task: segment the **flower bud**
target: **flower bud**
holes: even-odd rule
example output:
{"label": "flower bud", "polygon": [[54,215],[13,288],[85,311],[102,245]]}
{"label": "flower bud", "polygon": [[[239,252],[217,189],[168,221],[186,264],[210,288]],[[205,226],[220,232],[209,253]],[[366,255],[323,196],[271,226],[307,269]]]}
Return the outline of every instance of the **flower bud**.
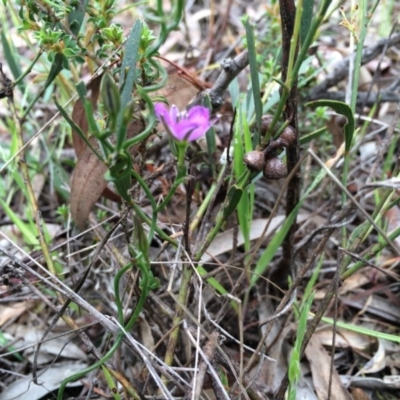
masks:
{"label": "flower bud", "polygon": [[264,152],[255,150],[256,151],[251,151],[245,154],[243,158],[243,160],[249,170],[254,171],[260,171],[263,169],[265,162],[265,157]]}
{"label": "flower bud", "polygon": [[261,119],[261,124],[260,133],[264,136],[270,126],[273,119],[273,116],[266,114],[267,115],[263,115]]}
{"label": "flower bud", "polygon": [[290,126],[287,126],[279,137],[283,146],[286,147],[290,146],[294,144],[296,140],[296,134],[294,128]]}
{"label": "flower bud", "polygon": [[275,157],[270,159],[266,160],[264,167],[263,172],[264,177],[268,179],[277,180],[283,178],[287,176],[287,170],[286,166],[279,158]]}

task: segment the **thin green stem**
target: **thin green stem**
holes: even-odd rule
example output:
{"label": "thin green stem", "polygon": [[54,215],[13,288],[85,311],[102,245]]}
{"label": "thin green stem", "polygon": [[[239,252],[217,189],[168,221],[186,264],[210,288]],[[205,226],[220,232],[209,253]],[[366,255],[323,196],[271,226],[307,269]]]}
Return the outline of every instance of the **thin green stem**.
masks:
{"label": "thin green stem", "polygon": [[140,143],[146,140],[147,138],[152,132],[156,121],[154,111],[154,107],[153,103],[148,95],[146,90],[138,86],[137,87],[138,93],[142,98],[145,102],[147,106],[149,111],[147,125],[145,130],[139,134],[132,138],[126,141],[123,145],[124,149],[128,149],[132,146],[136,144]]}
{"label": "thin green stem", "polygon": [[[386,246],[389,244],[385,239],[381,237],[378,241],[378,243],[373,246],[363,258],[366,260],[368,260],[375,256],[379,252]],[[353,266],[342,273],[340,279],[343,281],[349,277],[361,268],[365,266],[365,263],[362,261],[357,261]],[[397,238],[400,234],[400,226],[388,235],[388,240],[393,240]]]}
{"label": "thin green stem", "polygon": [[22,75],[17,78],[14,82],[14,86],[16,86],[30,73],[34,66],[37,62],[40,57],[43,53],[44,51],[43,49],[39,49],[38,53],[37,53],[32,61],[28,67]]}
{"label": "thin green stem", "polygon": [[295,59],[296,51],[298,44],[299,35],[302,15],[303,11],[303,0],[298,0],[296,7],[296,14],[294,27],[293,34],[291,40],[290,50],[288,63],[287,70],[287,77],[285,85],[289,92],[293,84],[293,82],[297,80],[297,75],[294,75],[292,72]]}
{"label": "thin green stem", "polygon": [[[318,11],[316,16],[313,20],[307,35],[300,49],[298,56],[294,65],[291,73],[293,77],[297,76],[301,66],[304,60],[307,55],[308,50],[314,39],[316,33],[319,27],[323,21],[328,8],[331,3],[331,0],[323,0]],[[262,146],[266,146],[268,143],[274,128],[281,117],[288,96],[291,89],[284,85],[280,99],[272,121],[270,127],[267,132],[262,142]]]}
{"label": "thin green stem", "polygon": [[187,142],[177,142],[178,156],[178,172],[175,181],[164,200],[157,208],[157,213],[164,209],[169,202],[175,192],[179,186],[183,183],[185,178],[187,174],[187,169],[185,165],[185,154],[187,146]]}
{"label": "thin green stem", "polygon": [[150,233],[149,231],[148,239],[149,243],[151,242],[153,238],[154,232],[156,230],[157,224],[157,213],[158,213],[156,201],[155,201],[154,197],[146,183],[140,175],[140,174],[135,173],[137,172],[132,168],[131,169],[131,173],[134,179],[136,179],[139,184],[145,193],[150,202],[152,209],[152,219],[150,225],[149,223],[150,229]]}
{"label": "thin green stem", "polygon": [[[214,193],[217,187],[217,184],[218,183],[214,182],[208,191],[206,196],[201,203],[190,225],[189,230],[190,232],[194,232],[194,231],[197,227],[201,219],[204,215],[210,203],[210,202],[214,195]],[[221,178],[221,174],[220,172],[220,176]]]}
{"label": "thin green stem", "polygon": [[[145,222],[151,227],[152,221],[143,211],[139,205],[134,202],[131,202],[130,205],[134,210],[137,215]],[[160,237],[160,238],[176,247],[178,246],[178,244],[176,240],[172,238],[167,234],[157,225],[155,227],[155,231]]]}

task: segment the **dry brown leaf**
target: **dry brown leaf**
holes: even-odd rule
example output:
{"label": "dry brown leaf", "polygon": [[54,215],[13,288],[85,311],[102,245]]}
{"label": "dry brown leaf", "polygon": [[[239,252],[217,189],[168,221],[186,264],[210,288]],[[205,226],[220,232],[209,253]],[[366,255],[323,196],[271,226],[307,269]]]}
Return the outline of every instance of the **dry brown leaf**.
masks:
{"label": "dry brown leaf", "polygon": [[[286,373],[288,364],[287,360],[289,358],[291,347],[288,342],[288,337],[292,332],[293,326],[287,325],[282,328],[282,322],[278,319],[273,326],[271,333],[266,340],[266,345],[269,349],[267,354],[268,358],[264,357],[261,366],[257,365],[250,371],[250,376],[255,379],[257,386],[268,392],[274,392],[278,389],[280,384]],[[265,319],[273,315],[275,311],[271,302],[260,301],[257,305],[259,318],[261,320]],[[261,329],[262,333],[265,333],[266,326],[264,325]]]}
{"label": "dry brown leaf", "polygon": [[34,304],[32,301],[24,301],[22,302],[15,303],[6,306],[0,305],[0,327],[5,324],[5,323],[11,319],[15,319],[19,317],[21,315]]}
{"label": "dry brown leaf", "polygon": [[153,350],[155,346],[155,342],[151,327],[148,322],[145,318],[139,318],[139,323],[140,331],[142,342],[141,342],[149,351],[153,351]]}
{"label": "dry brown leaf", "polygon": [[399,309],[398,305],[394,301],[375,294],[371,295],[360,293],[356,295],[348,295],[340,297],[342,303],[355,308],[361,310],[359,314],[364,314],[362,313],[367,312],[398,324],[400,323]]}
{"label": "dry brown leaf", "polygon": [[370,397],[360,388],[351,388],[351,393],[353,397],[353,400],[370,400]]}
{"label": "dry brown leaf", "polygon": [[356,375],[357,376],[372,373],[378,372],[382,370],[386,367],[386,354],[383,342],[382,340],[378,339],[378,348],[373,357],[366,363],[364,367],[359,370]]}
{"label": "dry brown leaf", "polygon": [[[94,154],[90,147],[86,146],[83,151],[77,163],[72,177],[71,186],[71,193],[70,202],[71,214],[74,221],[79,228],[83,228],[88,218],[91,209],[96,202],[101,196],[108,184],[104,176],[107,170],[107,166]],[[92,146],[97,147],[96,139],[94,138],[89,139]]]}
{"label": "dry brown leaf", "polygon": [[[56,334],[52,340],[51,338],[54,334],[49,334],[46,341],[41,346],[41,350],[37,360],[38,366],[53,361],[55,356],[78,360],[87,361],[87,354],[76,344],[71,341],[72,337],[71,335],[58,336]],[[45,331],[33,326],[28,323],[28,325],[18,324],[13,324],[7,328],[7,333],[11,335],[14,340],[18,339],[18,343],[17,348],[21,348],[25,359],[33,363],[36,344],[41,341],[45,333]]]}
{"label": "dry brown leaf", "polygon": [[197,89],[185,79],[177,74],[173,74],[168,77],[166,85],[161,89],[157,93],[158,96],[164,96],[168,101],[170,105],[175,105],[178,109],[183,110],[198,93],[198,89]]}
{"label": "dry brown leaf", "polygon": [[[305,351],[305,355],[309,361],[311,370],[314,387],[319,399],[328,399],[328,389],[330,378],[330,368],[331,360],[330,356],[323,346],[318,337],[313,336],[310,341]],[[332,372],[331,400],[351,400],[351,396],[343,386],[336,370],[334,368]]]}
{"label": "dry brown leaf", "polygon": [[376,74],[374,73],[379,70],[382,74],[384,74],[388,73],[392,65],[392,61],[389,57],[385,56],[384,55],[383,59],[379,58],[380,59],[374,59],[368,62],[365,66],[372,74]]}
{"label": "dry brown leaf", "polygon": [[[351,348],[356,350],[363,351],[370,347],[374,343],[376,342],[376,339],[369,336],[348,330],[339,328],[335,337],[335,348]],[[333,326],[327,325],[314,333],[314,336],[317,337],[324,346],[332,346],[333,330]]]}
{"label": "dry brown leaf", "polygon": [[[27,400],[39,400],[53,391],[59,388],[63,380],[84,369],[88,366],[88,364],[74,361],[66,363],[53,364],[37,372],[39,377],[39,385],[32,384],[33,378],[33,374],[31,373],[22,377],[6,387],[2,393],[0,393],[0,400],[8,400],[12,399]],[[74,387],[82,385],[81,380],[68,383],[67,387]]]}
{"label": "dry brown leaf", "polygon": [[[103,195],[113,201],[120,201],[119,196],[107,188],[108,183],[104,176],[108,168],[93,152],[89,146],[86,146],[83,151],[76,165],[71,182],[71,197],[70,206],[73,219],[79,228],[83,228],[88,218],[91,209],[99,198]],[[145,122],[141,119],[134,119],[130,124],[127,130],[127,138],[132,138],[143,130]],[[94,148],[98,148],[97,142],[95,138],[88,139]],[[129,152],[132,154],[136,151],[136,147],[132,147]]]}
{"label": "dry brown leaf", "polygon": [[[104,177],[107,167],[92,151],[86,144],[79,134],[73,130],[72,135],[74,148],[78,159],[71,181],[71,191],[70,204],[72,217],[74,221],[79,228],[83,228],[91,209],[107,187],[107,182]],[[89,127],[83,103],[79,98],[74,106],[72,114],[72,119],[80,128],[85,135],[87,135]],[[88,97],[91,102],[94,110],[95,109],[99,95],[101,76],[97,76],[87,87],[89,96]],[[98,148],[95,138],[90,138],[89,141],[94,148]]]}
{"label": "dry brown leaf", "polygon": [[[120,202],[121,198],[108,187],[108,183],[104,176],[108,168],[93,152],[80,136],[77,132],[73,131],[73,143],[78,159],[71,181],[71,195],[70,204],[72,217],[74,221],[79,228],[83,228],[88,218],[91,209],[96,202],[102,195],[111,201]],[[72,114],[72,119],[80,128],[85,135],[87,135],[89,127],[83,102],[79,99],[75,104]],[[87,87],[89,99],[95,111],[99,96],[101,80],[102,76],[97,76]],[[132,120],[127,130],[127,138],[131,138],[143,130],[144,126],[142,118]],[[95,138],[87,138],[94,149],[100,149]],[[130,151],[132,155],[136,150],[134,147]]]}
{"label": "dry brown leaf", "polygon": [[[227,252],[232,250],[234,243],[233,239],[234,235],[234,229],[232,228],[216,235],[216,236],[201,259],[199,263],[206,263],[212,261],[216,257]],[[260,238],[269,219],[256,219],[251,222],[250,233],[250,241],[255,240]],[[280,215],[273,218],[270,223],[265,236],[269,235],[281,225],[285,219],[286,216]],[[308,213],[298,214],[297,221],[299,224],[309,218],[309,214]],[[244,239],[243,234],[239,232],[236,245],[240,246],[244,244]]]}
{"label": "dry brown leaf", "polygon": [[374,271],[376,271],[371,268],[367,267],[360,270],[355,273],[345,280],[342,286],[340,287],[339,292],[340,295],[343,295],[356,289],[360,288],[370,282],[372,278],[371,276]]}

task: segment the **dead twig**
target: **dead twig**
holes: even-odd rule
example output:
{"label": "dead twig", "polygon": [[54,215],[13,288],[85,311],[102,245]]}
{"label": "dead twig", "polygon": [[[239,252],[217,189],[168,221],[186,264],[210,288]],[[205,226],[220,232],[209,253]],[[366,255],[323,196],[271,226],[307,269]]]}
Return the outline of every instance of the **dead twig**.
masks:
{"label": "dead twig", "polygon": [[[310,92],[309,99],[312,100],[323,98],[336,99],[330,96],[335,96],[335,92],[328,92],[328,89],[334,86],[347,77],[349,68],[350,60],[356,54],[352,54],[336,64],[332,72],[328,74],[322,82],[314,87]],[[362,55],[361,64],[363,65],[372,60],[380,54],[385,47],[392,46],[400,43],[400,32],[391,37],[379,40],[376,44],[365,48]],[[372,97],[365,93],[365,99],[368,98],[368,103]],[[341,95],[340,99],[344,99],[344,91]],[[362,104],[361,100],[360,104]]]}
{"label": "dead twig", "polygon": [[232,80],[245,68],[246,68],[249,63],[248,51],[245,50],[233,59],[228,58],[221,61],[222,72],[220,74],[211,89],[208,89],[200,93],[194,101],[194,104],[201,104],[204,97],[209,96],[213,112],[217,112],[222,106],[224,102],[224,94]]}

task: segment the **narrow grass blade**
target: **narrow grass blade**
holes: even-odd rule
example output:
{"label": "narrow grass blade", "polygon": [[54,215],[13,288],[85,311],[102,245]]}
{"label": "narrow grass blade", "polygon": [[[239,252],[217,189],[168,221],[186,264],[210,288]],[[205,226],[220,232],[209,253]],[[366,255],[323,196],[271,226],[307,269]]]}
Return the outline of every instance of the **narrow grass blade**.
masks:
{"label": "narrow grass blade", "polygon": [[13,210],[0,198],[0,205],[8,217],[16,226],[21,233],[24,239],[24,242],[29,245],[39,245],[39,242],[34,231],[32,227],[23,222],[19,216],[15,214]]}
{"label": "narrow grass blade", "polygon": [[[138,58],[138,53],[140,42],[142,28],[142,24],[140,20],[137,20],[134,25],[130,33],[126,43],[124,56],[121,67],[120,86],[120,90],[122,87],[121,100],[121,108],[118,117],[117,128],[117,132],[120,132],[120,127],[123,121],[123,115],[125,107],[127,106],[131,99],[136,73],[136,65]],[[117,142],[116,147],[117,151],[120,149],[125,138],[117,137]]]}
{"label": "narrow grass blade", "polygon": [[[1,29],[0,33],[2,46],[3,48],[4,57],[15,79],[22,75],[22,71],[19,63],[18,56],[12,43],[10,44],[7,37],[4,32],[4,29]],[[23,81],[20,81],[19,86],[22,92],[26,91],[25,90],[25,85]]]}
{"label": "narrow grass blade", "polygon": [[[285,237],[295,219],[298,212],[302,205],[309,195],[319,184],[326,175],[328,173],[322,168],[314,180],[300,199],[298,203],[286,219],[279,231],[276,233],[259,259],[257,263],[252,277],[250,283],[250,288],[256,283],[259,277],[265,272]],[[325,163],[330,169],[334,164],[334,160],[341,156],[343,150],[338,150],[338,151],[334,158]]]}
{"label": "narrow grass blade", "polygon": [[250,70],[252,91],[253,94],[257,128],[254,134],[253,142],[254,146],[259,144],[261,121],[262,113],[262,109],[260,89],[259,75],[258,70],[257,59],[253,29],[249,22],[248,17],[245,22],[246,34],[248,49]]}
{"label": "narrow grass blade", "polygon": [[313,10],[314,0],[303,0],[303,10],[301,22],[300,35],[300,41],[301,45],[302,45],[306,38],[313,19]]}
{"label": "narrow grass blade", "polygon": [[[397,343],[400,343],[400,336],[386,333],[359,326],[357,326],[340,321],[336,321],[336,325],[337,327],[373,337],[386,340]],[[332,318],[324,317],[320,320],[331,325],[334,325],[334,321]],[[314,316],[314,313],[310,313],[311,316]]]}

